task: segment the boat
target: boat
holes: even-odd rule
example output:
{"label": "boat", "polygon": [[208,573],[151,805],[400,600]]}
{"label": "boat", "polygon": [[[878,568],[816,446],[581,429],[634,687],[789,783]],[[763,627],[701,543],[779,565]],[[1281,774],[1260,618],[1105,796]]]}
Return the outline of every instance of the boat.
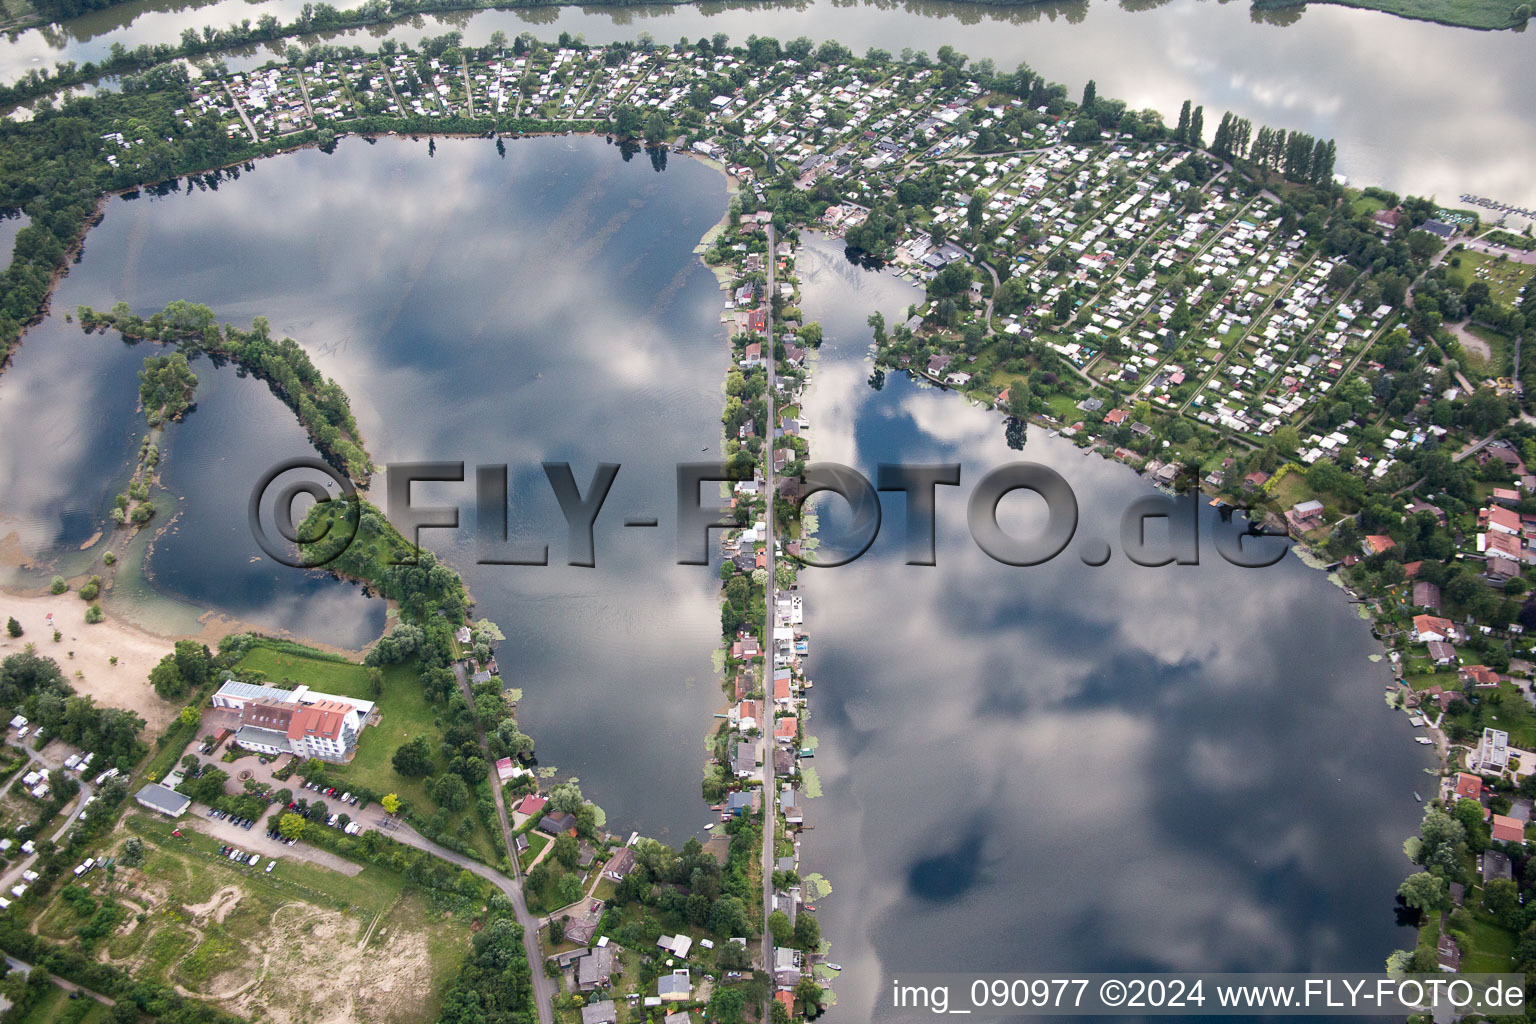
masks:
{"label": "boat", "polygon": [[1422,802],[1422,797],[1417,791],[1412,794],[1417,802]]}
{"label": "boat", "polygon": [[836,972],[840,972],[842,969],[842,965],[835,963],[827,963],[826,966],[829,970]]}
{"label": "boat", "polygon": [[705,831],[712,830],[715,826],[715,822],[708,822],[704,827]]}

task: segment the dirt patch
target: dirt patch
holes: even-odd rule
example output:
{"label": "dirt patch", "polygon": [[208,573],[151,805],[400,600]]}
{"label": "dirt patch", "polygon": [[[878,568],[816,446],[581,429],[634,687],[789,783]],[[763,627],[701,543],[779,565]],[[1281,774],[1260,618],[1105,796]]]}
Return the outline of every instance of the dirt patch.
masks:
{"label": "dirt patch", "polygon": [[1461,346],[1470,354],[1480,359],[1485,363],[1489,362],[1492,357],[1491,348],[1487,342],[1471,333],[1462,325],[1452,325],[1451,329],[1456,336]]}
{"label": "dirt patch", "polygon": [[[14,616],[23,627],[23,636],[14,639],[0,632],[0,658],[22,651],[27,643],[35,643],[38,652],[57,661],[69,683],[79,692],[93,697],[98,703],[131,710],[145,718],[148,734],[160,733],[180,709],[158,697],[148,682],[150,670],[174,648],[172,642],[135,628],[107,610],[103,623],[87,624],[84,617],[89,604],[72,591],[62,595],[22,596],[0,591],[0,621]],[[52,639],[55,629],[62,635],[58,643]]]}
{"label": "dirt patch", "polygon": [[185,906],[187,911],[197,917],[211,913],[214,923],[223,924],[228,915],[240,901],[241,891],[237,886],[226,886],[215,893],[210,900],[202,904]]}
{"label": "dirt patch", "polygon": [[[138,868],[120,871],[118,899],[131,911],[116,935],[140,934],[127,956],[109,957],[104,947],[97,957],[134,973],[144,972],[175,987],[181,994],[202,1000],[240,1017],[280,1024],[351,1024],[356,1021],[404,1024],[431,1016],[436,982],[432,943],[440,932],[418,897],[404,897],[377,918],[281,897],[258,881],[237,880],[221,885],[198,904],[183,904],[188,877],[174,869],[151,877]],[[186,871],[202,870],[197,861],[185,861]],[[142,909],[143,923],[131,912]]]}

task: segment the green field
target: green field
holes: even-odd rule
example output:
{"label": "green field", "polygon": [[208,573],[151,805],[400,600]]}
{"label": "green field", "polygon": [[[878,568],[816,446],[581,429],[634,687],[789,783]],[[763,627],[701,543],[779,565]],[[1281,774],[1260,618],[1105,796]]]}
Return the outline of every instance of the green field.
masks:
{"label": "green field", "polygon": [[[418,681],[415,663],[391,665],[383,669],[383,688],[376,698],[371,691],[367,668],[360,664],[298,654],[291,649],[257,645],[238,664],[237,669],[259,671],[274,685],[309,684],[314,690],[377,701],[381,720],[363,730],[353,762],[326,768],[336,785],[352,781],[381,795],[394,792],[416,812],[428,817],[438,809],[427,794],[425,780],[404,777],[394,770],[390,759],[399,746],[419,735],[426,736],[437,757],[439,771],[444,766],[440,751],[442,735],[437,709],[428,703]],[[492,864],[501,856],[471,808],[451,817],[452,828],[468,817],[475,827],[468,842]]]}
{"label": "green field", "polygon": [[1463,289],[1474,280],[1480,279],[1486,282],[1491,296],[1500,303],[1510,305],[1514,303],[1521,289],[1536,271],[1536,266],[1498,258],[1479,251],[1465,250],[1454,254],[1453,258],[1459,260],[1459,265],[1453,266],[1448,259],[1446,266],[1446,279]]}
{"label": "green field", "polygon": [[[1448,25],[1484,29],[1508,29],[1524,22],[1515,15],[1522,4],[1513,0],[1324,0],[1338,5],[1379,11],[1412,19],[1432,21]],[[1264,4],[1266,8],[1298,5]]]}
{"label": "green field", "polygon": [[1461,963],[1461,971],[1467,973],[1495,973],[1513,970],[1513,956],[1516,944],[1516,936],[1483,913],[1473,913],[1471,930],[1472,948],[1465,953]]}

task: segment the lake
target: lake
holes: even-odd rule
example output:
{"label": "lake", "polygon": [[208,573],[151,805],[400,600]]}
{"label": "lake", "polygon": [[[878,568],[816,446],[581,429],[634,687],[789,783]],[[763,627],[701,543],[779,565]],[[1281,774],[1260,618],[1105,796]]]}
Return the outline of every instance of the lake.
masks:
{"label": "lake", "polygon": [[[26,343],[0,382],[0,434],[41,418],[48,443],[35,451],[7,445],[0,501],[0,536],[17,529],[27,547],[65,558],[102,523],[144,429],[134,410],[137,368],[150,346],[129,347],[62,322],[62,311],[123,300],[148,314],[177,297],[203,303],[237,325],[267,315],[275,335],[294,336],[349,393],[368,449],[379,463],[446,459],[468,463],[466,484],[416,486],[415,501],[462,504],[464,531],[422,537],[461,570],[479,608],[506,631],[501,668],[529,697],[521,719],[550,762],[585,781],[617,830],[640,826],[679,843],[705,820],[700,790],[703,735],[720,700],[710,662],[719,631],[713,570],[675,565],[674,464],[718,455],[727,349],[718,323],[723,293],[691,250],[726,210],[725,179],[694,160],[676,160],[663,176],[643,154],[628,162],[598,138],[510,142],[503,159],[489,140],[443,142],[430,157],[426,142],[348,140],[330,157],[314,149],[268,161],[217,189],[113,203],[53,302],[55,313]],[[251,488],[265,469],[308,448],[292,415],[260,383],[198,362],[198,408],[171,432],[163,482],[181,506],[173,530],[158,541],[148,566],[157,590],[267,628],[284,628],[337,646],[357,647],[384,628],[383,607],[351,587],[261,561],[243,512]],[[532,537],[550,546],[550,567],[476,566],[474,475],[477,464],[510,465],[513,539]],[[598,461],[622,465],[597,532],[597,568],[567,566],[567,531],[540,463],[569,460],[583,491]],[[660,516],[665,527],[642,532],[619,525],[628,515]]]}
{"label": "lake", "polygon": [[[349,393],[369,450],[378,461],[447,460],[510,465],[513,538],[549,544],[549,567],[477,566],[472,485],[418,485],[416,503],[460,506],[464,530],[423,536],[462,572],[479,608],[507,632],[500,665],[527,697],[520,716],[545,762],[577,776],[620,835],[637,828],[677,845],[709,819],[698,793],[704,736],[721,701],[709,658],[719,636],[714,569],[674,564],[673,466],[718,452],[727,352],[718,316],[724,296],[691,250],[727,207],[724,179],[698,162],[674,157],[663,174],[597,139],[557,138],[513,142],[501,158],[490,140],[345,142],[330,156],[312,149],[266,162],[215,189],[112,202],[39,328],[0,381],[0,434],[36,438],[1,455],[0,527],[64,562],[101,525],[142,432],[133,376],[149,347],[81,333],[62,311],[124,300],[146,314],[176,297],[204,303],[241,326],[258,314],[300,341]],[[827,794],[809,803],[803,866],[832,880],[821,918],[844,970],[834,1020],[876,1019],[883,980],[902,970],[1188,968],[1372,969],[1412,935],[1395,929],[1391,896],[1408,865],[1399,848],[1419,813],[1410,795],[1425,762],[1403,717],[1386,710],[1368,628],[1324,577],[1291,559],[1269,570],[1239,570],[1209,557],[1198,567],[1083,566],[1072,554],[1032,570],[991,563],[964,534],[963,499],[941,493],[937,568],[902,565],[898,506],[871,552],[849,568],[805,572],[817,769]],[[302,433],[264,386],[198,360],[199,406],[169,433],[164,483],[181,508],[148,562],[156,594],[347,647],[382,626],[382,607],[346,585],[261,562],[244,526],[245,495],[262,468],[305,449]],[[892,375],[879,393],[867,385],[868,311],[899,312],[913,295],[907,284],[851,267],[835,243],[812,240],[801,260],[807,314],[827,328],[806,410],[816,455],[872,471],[876,461],[960,461],[965,493],[984,470],[1012,459],[998,416]],[[1113,536],[1120,509],[1150,489],[1131,472],[1033,431],[1023,457],[1057,467],[1079,494],[1086,536]],[[582,487],[599,461],[622,466],[596,532],[596,568],[567,567],[565,529],[539,464],[568,459]],[[628,515],[659,517],[660,530],[625,530]],[[1017,529],[1032,513],[1008,498],[1004,519]]]}
{"label": "lake", "polygon": [[[935,567],[905,566],[903,497],[886,495],[881,533],[866,556],[846,567],[801,572],[811,644],[813,764],[827,795],[807,803],[802,863],[834,886],[817,908],[841,965],[836,1020],[888,1020],[890,978],[922,971],[1379,970],[1387,952],[1414,943],[1414,932],[1396,927],[1393,894],[1410,865],[1400,849],[1423,809],[1412,797],[1432,759],[1410,741],[1414,730],[1381,699],[1393,677],[1369,628],[1326,577],[1290,556],[1269,569],[1237,569],[1214,552],[1215,511],[1202,504],[1201,565],[1141,568],[1117,551],[1105,566],[1089,569],[1077,556],[1084,538],[1118,538],[1121,511],[1151,489],[1134,473],[1032,427],[1023,452],[1007,449],[1001,416],[892,372],[878,393],[869,384],[867,309],[897,317],[911,297],[905,284],[849,265],[837,244],[818,239],[800,251],[803,310],[827,332],[806,402],[813,458],[850,464],[872,478],[878,462],[961,463],[961,486],[939,488]],[[991,561],[968,536],[964,502],[983,473],[1020,458],[1057,470],[1073,487],[1083,517],[1075,541],[1052,563],[1021,569]],[[1021,538],[1040,528],[1042,503],[1018,493],[1002,500],[1002,525]],[[823,530],[834,535],[845,518],[839,502],[823,513]]]}

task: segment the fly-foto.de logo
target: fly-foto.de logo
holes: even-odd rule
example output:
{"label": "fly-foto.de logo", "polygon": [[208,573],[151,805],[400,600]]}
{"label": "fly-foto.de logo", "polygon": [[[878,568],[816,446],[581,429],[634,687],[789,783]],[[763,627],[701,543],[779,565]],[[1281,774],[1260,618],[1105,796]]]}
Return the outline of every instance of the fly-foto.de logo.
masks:
{"label": "fly-foto.de logo", "polygon": [[[1038,463],[1019,460],[985,471],[965,496],[967,531],[981,551],[1002,564],[1025,567],[1047,563],[1071,549],[1086,566],[1104,566],[1114,555],[1109,539],[1079,536],[1080,508],[1076,494],[1060,472]],[[873,479],[842,463],[818,462],[778,482],[777,496],[798,511],[812,495],[831,494],[845,503],[850,517],[836,555],[807,550],[795,557],[804,565],[827,568],[851,564],[869,550],[881,530],[883,493],[902,496],[907,565],[937,565],[936,526],[940,501],[963,486],[961,463],[878,464]],[[340,557],[357,538],[363,517],[371,513],[351,481],[318,458],[297,458],[274,465],[253,487],[247,508],[251,532],[265,554],[284,565],[320,568]],[[1118,541],[1125,558],[1138,566],[1200,565],[1200,492],[1191,485],[1175,494],[1152,493],[1134,499],[1120,515]],[[676,561],[682,565],[708,565],[712,531],[742,528],[734,510],[706,497],[706,491],[739,482],[725,463],[688,462],[675,465]],[[417,504],[412,496],[413,483],[465,484],[465,462],[389,463],[386,470],[385,515],[408,542],[409,552],[393,554],[390,564],[415,564],[423,529],[460,530],[459,506]],[[473,468],[477,565],[549,566],[549,539],[510,538],[507,464],[480,464]],[[622,466],[600,462],[583,485],[568,462],[545,462],[540,465],[566,524],[566,565],[591,568],[597,564],[595,529]],[[1210,532],[1218,555],[1241,568],[1266,568],[1283,558],[1290,544],[1283,533],[1271,533],[1235,510],[1223,510]],[[1027,491],[1044,501],[1045,521],[1027,533],[1007,530],[999,523],[999,503],[1015,491]],[[625,528],[660,528],[655,514],[624,516]],[[314,505],[301,523],[294,519],[301,496]]]}

